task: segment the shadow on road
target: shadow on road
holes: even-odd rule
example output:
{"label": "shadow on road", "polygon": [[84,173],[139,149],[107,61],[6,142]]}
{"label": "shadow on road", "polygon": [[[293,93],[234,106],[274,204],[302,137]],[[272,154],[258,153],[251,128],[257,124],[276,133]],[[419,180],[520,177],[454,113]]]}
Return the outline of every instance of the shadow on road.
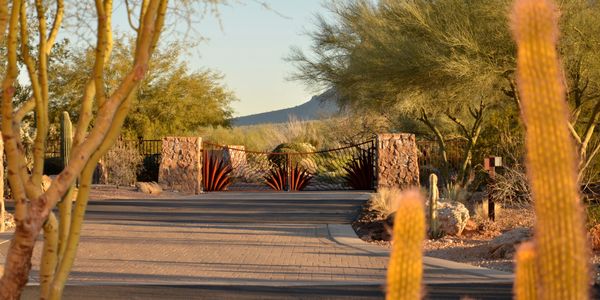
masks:
{"label": "shadow on road", "polygon": [[[339,286],[312,286],[290,287],[240,286],[69,286],[65,289],[64,300],[79,299],[384,299],[383,287],[374,285],[354,286]],[[447,284],[445,285],[435,285],[427,286],[427,299],[460,299],[466,296],[477,299],[512,299],[511,284]],[[37,299],[37,287],[27,287],[23,299]]]}

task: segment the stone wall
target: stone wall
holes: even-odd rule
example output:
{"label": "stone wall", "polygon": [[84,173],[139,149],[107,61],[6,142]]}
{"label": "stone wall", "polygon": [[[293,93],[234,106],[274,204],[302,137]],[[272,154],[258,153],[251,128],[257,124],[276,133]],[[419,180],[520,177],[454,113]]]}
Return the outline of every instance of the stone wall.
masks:
{"label": "stone wall", "polygon": [[404,189],[419,185],[419,177],[418,154],[416,143],[416,137],[412,134],[379,134],[377,137],[377,189],[386,187],[389,188],[394,187]]}
{"label": "stone wall", "polygon": [[161,160],[159,171],[159,183],[167,188],[184,192],[199,194],[202,190],[202,139],[199,137],[167,137],[163,139],[162,145]]}

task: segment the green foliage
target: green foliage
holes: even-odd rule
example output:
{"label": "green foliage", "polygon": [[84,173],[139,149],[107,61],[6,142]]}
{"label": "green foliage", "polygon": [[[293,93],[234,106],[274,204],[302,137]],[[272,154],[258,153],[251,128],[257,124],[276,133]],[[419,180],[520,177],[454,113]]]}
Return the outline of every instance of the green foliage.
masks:
{"label": "green foliage", "polygon": [[[315,30],[309,34],[314,43],[309,54],[295,48],[288,59],[298,67],[293,78],[321,88],[336,88],[340,96],[340,101],[353,109],[381,115],[390,121],[393,130],[414,132],[420,135],[433,136],[428,128],[416,121],[421,109],[425,109],[431,121],[447,140],[464,134],[445,114],[451,115],[459,119],[468,120],[468,112],[464,108],[482,101],[488,105],[478,144],[473,151],[474,165],[489,155],[507,156],[517,152],[517,162],[523,163],[522,148],[512,152],[500,146],[505,139],[523,139],[523,128],[519,119],[521,100],[515,81],[515,45],[510,33],[506,12],[512,0],[467,1],[459,0],[430,1],[426,0],[404,1],[393,0],[351,0],[333,2],[327,6],[334,18],[317,17]],[[600,46],[598,40],[600,33],[600,2],[584,0],[560,0],[560,25],[561,32],[558,48],[563,60],[564,76],[568,87],[567,99],[571,109],[572,134],[578,145],[580,154],[580,169],[588,169],[580,176],[583,181],[598,180],[600,140],[596,127],[600,118]]]}
{"label": "green foliage", "polygon": [[284,167],[286,166],[286,162],[293,168],[299,166],[306,170],[314,170],[316,166],[314,159],[311,157],[307,157],[303,155],[299,155],[296,153],[308,153],[315,152],[316,148],[312,145],[308,143],[284,143],[277,146],[270,152],[274,152],[268,156],[270,162],[277,166]]}
{"label": "green foliage", "polygon": [[[223,76],[210,70],[192,71],[188,68],[188,63],[182,59],[186,44],[170,44],[156,50],[149,66],[149,71],[137,93],[123,128],[124,135],[131,138],[143,137],[148,139],[159,138],[168,135],[181,135],[190,134],[205,126],[228,126],[228,121],[232,115],[231,102],[235,100],[234,95],[222,84]],[[80,95],[74,92],[83,90],[87,77],[79,72],[81,66],[93,66],[93,52],[76,49],[65,46],[64,53],[54,65],[51,74],[51,111],[69,111],[76,121],[78,118]],[[127,37],[116,38],[111,60],[107,68],[105,81],[109,90],[113,90],[131,64],[131,43]],[[50,116],[52,121],[58,121],[59,115],[55,113]]]}

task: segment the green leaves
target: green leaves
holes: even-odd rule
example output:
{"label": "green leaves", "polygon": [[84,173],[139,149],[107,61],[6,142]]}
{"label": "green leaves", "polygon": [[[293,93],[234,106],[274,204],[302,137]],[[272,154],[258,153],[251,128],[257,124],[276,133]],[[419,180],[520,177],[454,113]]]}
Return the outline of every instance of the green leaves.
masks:
{"label": "green leaves", "polygon": [[[158,138],[171,134],[180,135],[195,131],[203,126],[227,126],[232,113],[231,103],[236,97],[222,84],[223,76],[211,70],[190,70],[183,56],[185,45],[181,44],[171,44],[156,50],[150,63],[149,73],[139,89],[133,102],[131,111],[124,124],[123,133],[132,137]],[[60,112],[68,110],[76,121],[78,117],[80,96],[72,91],[81,91],[87,80],[87,74],[78,71],[83,64],[89,68],[93,65],[93,52],[70,48],[64,51],[65,55],[55,62],[52,76],[51,89],[52,94],[51,101],[52,110],[51,121],[58,121]],[[106,91],[112,91],[130,67],[131,49],[132,43],[126,38],[116,39],[113,52],[105,73]]]}

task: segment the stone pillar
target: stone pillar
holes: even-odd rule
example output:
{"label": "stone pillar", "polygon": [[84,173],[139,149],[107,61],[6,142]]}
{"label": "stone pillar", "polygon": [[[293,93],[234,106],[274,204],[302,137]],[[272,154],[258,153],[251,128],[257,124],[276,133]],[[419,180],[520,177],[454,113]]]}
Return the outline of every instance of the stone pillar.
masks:
{"label": "stone pillar", "polygon": [[412,187],[419,186],[418,150],[416,144],[416,139],[414,134],[396,133],[398,134],[377,134],[377,189],[384,188],[394,188],[405,189]]}
{"label": "stone pillar", "polygon": [[159,183],[164,186],[179,191],[198,194],[202,192],[202,139],[199,137],[167,137],[163,138],[161,156],[161,161],[159,171]]}

